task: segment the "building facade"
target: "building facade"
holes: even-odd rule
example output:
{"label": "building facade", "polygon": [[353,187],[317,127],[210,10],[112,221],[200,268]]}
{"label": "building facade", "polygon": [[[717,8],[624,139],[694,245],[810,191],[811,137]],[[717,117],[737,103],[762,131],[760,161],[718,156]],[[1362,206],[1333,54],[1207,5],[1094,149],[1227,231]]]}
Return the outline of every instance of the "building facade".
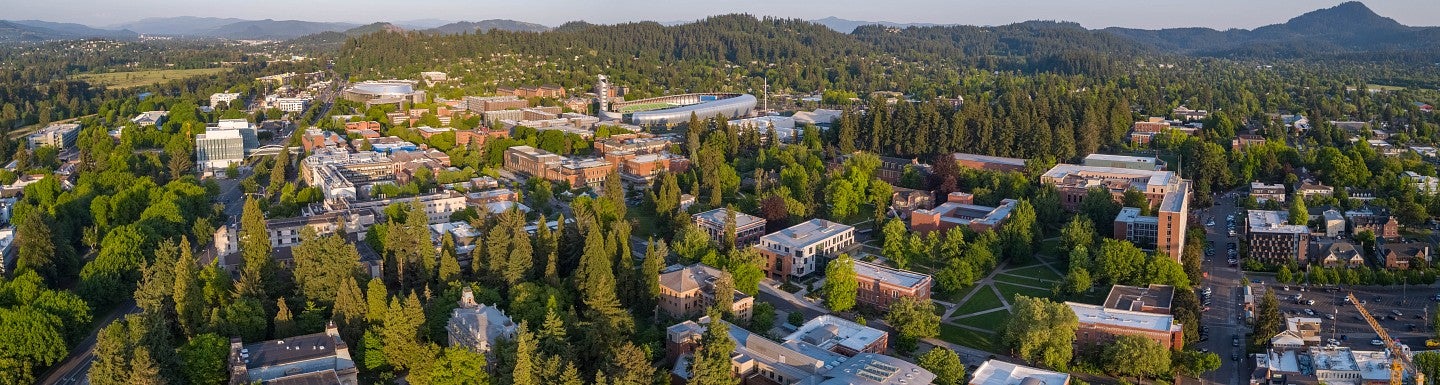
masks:
{"label": "building facade", "polygon": [[503,340],[514,340],[518,326],[504,312],[493,305],[489,306],[477,303],[471,288],[467,286],[462,288],[461,296],[458,307],[454,309],[446,325],[447,338],[450,346],[463,347],[478,353],[489,355],[496,344]]}
{"label": "building facade", "polygon": [[[660,309],[673,318],[684,319],[702,315],[717,302],[717,285],[721,279],[732,279],[728,272],[702,264],[697,263],[689,266],[671,265],[660,274]],[[738,319],[749,321],[753,307],[753,297],[732,288],[731,314]]]}
{"label": "building facade", "polygon": [[81,126],[75,123],[53,123],[35,132],[30,134],[26,137],[29,148],[34,149],[43,146],[51,146],[62,150],[70,148],[74,146],[80,132]]}
{"label": "building facade", "polygon": [[963,167],[981,170],[998,171],[1019,171],[1023,172],[1026,168],[1026,164],[1027,160],[1023,159],[961,153],[954,153],[952,156],[959,165]]}
{"label": "building facade", "polygon": [[911,271],[891,268],[884,265],[854,260],[854,268],[858,284],[857,295],[857,302],[882,310],[889,309],[890,305],[902,298],[907,297],[917,299],[924,303],[929,303],[934,279],[928,275]]}
{"label": "building facade", "polygon": [[1004,199],[998,207],[981,206],[973,204],[973,195],[960,192],[953,192],[947,195],[947,202],[932,209],[913,210],[910,215],[910,225],[912,231],[927,233],[934,231],[943,231],[956,227],[966,227],[978,233],[991,230],[998,231],[1000,226],[1008,217],[1018,203],[1015,199]]}
{"label": "building facade", "polygon": [[823,259],[836,257],[842,250],[850,249],[855,243],[853,227],[821,219],[813,219],[764,236],[755,247],[766,259],[765,269],[769,278],[785,280],[804,277],[816,271]]}
{"label": "building facade", "polygon": [[1308,264],[1307,252],[1309,247],[1309,230],[1306,226],[1288,224],[1289,213],[1284,211],[1248,210],[1247,217],[1246,237],[1249,244],[1249,257],[1265,263],[1278,264],[1293,262],[1303,265]]}
{"label": "building facade", "polygon": [[1111,309],[1103,306],[1065,302],[1076,315],[1079,321],[1079,327],[1076,332],[1077,347],[1085,345],[1100,345],[1108,343],[1122,335],[1140,336],[1156,342],[1168,349],[1180,349],[1184,343],[1182,326],[1174,322],[1173,316],[1138,311]]}
{"label": "building facade", "polygon": [[324,332],[244,345],[238,337],[231,340],[228,364],[231,385],[239,385],[260,383],[279,384],[325,384],[358,385],[358,371],[349,353],[347,344],[341,339],[337,327],[331,321]]}
{"label": "building facade", "polygon": [[[1117,202],[1123,202],[1124,192],[1131,190],[1141,191],[1146,197],[1148,204],[1154,208],[1155,250],[1164,252],[1178,261],[1183,254],[1185,236],[1188,224],[1189,205],[1191,185],[1189,181],[1180,178],[1175,172],[1165,171],[1058,164],[1040,176],[1041,183],[1055,186],[1060,193],[1062,207],[1071,211],[1077,210],[1081,202],[1091,189],[1102,189],[1110,194]],[[1150,218],[1136,223],[1143,226],[1148,225]]]}
{"label": "building facade", "polygon": [[[760,239],[765,233],[766,219],[740,212],[734,211],[736,247],[745,247],[758,243]],[[726,235],[725,231],[726,223],[731,212],[728,208],[720,208],[695,214],[691,217],[697,227],[704,231],[718,244],[724,244]]]}

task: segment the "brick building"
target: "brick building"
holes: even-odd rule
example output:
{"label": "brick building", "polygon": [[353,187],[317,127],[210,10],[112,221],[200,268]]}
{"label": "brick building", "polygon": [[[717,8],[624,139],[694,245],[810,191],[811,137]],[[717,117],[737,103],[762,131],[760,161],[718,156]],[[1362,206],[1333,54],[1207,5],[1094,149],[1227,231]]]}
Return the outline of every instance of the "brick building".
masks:
{"label": "brick building", "polygon": [[1365,231],[1370,231],[1378,238],[1393,240],[1399,238],[1398,227],[1398,222],[1393,216],[1381,215],[1354,215],[1349,218],[1351,234],[1358,234]]}
{"label": "brick building", "polygon": [[923,209],[911,211],[910,220],[911,231],[926,233],[934,231],[944,231],[954,227],[964,226],[978,233],[990,230],[998,231],[998,227],[1005,221],[1018,203],[1012,199],[1004,199],[998,207],[981,206],[973,204],[973,195],[961,192],[953,192],[947,195],[947,202],[940,205],[933,209]]}
{"label": "brick building", "polygon": [[[707,265],[697,263],[689,266],[673,265],[666,268],[659,276],[660,292],[659,306],[662,311],[674,318],[683,319],[702,315],[716,303],[716,285],[723,278],[731,278],[729,273]],[[732,305],[730,311],[737,319],[749,320],[753,306],[753,297],[737,290],[732,290]]]}
{"label": "brick building", "polygon": [[1079,321],[1079,327],[1076,332],[1076,346],[1107,344],[1122,335],[1138,336],[1153,340],[1168,349],[1181,349],[1183,345],[1183,330],[1182,325],[1175,323],[1172,315],[1106,308],[1104,306],[1065,302],[1076,315]]}
{"label": "brick building", "polygon": [[883,310],[888,309],[892,303],[903,297],[915,298],[927,303],[930,299],[933,280],[931,276],[911,271],[891,268],[884,265],[854,260],[854,267],[859,285],[857,293],[857,302]]}
{"label": "brick building", "polygon": [[[1055,186],[1060,193],[1062,207],[1071,211],[1077,210],[1081,202],[1091,189],[1104,189],[1118,202],[1122,202],[1124,193],[1129,190],[1138,190],[1146,196],[1148,204],[1155,209],[1155,215],[1142,217],[1135,213],[1135,219],[1144,219],[1133,223],[1139,226],[1150,226],[1152,221],[1155,235],[1154,250],[1164,252],[1178,261],[1183,254],[1185,235],[1188,223],[1190,182],[1169,171],[1057,164],[1041,176],[1041,183]],[[1127,233],[1116,232],[1117,237]]]}
{"label": "brick building", "polygon": [[[736,247],[743,247],[758,243],[761,237],[765,234],[766,220],[762,218],[737,211],[735,211],[735,229]],[[726,208],[719,208],[704,212],[695,214],[691,217],[697,227],[705,232],[713,241],[722,245],[727,234],[724,234],[726,223],[730,214],[730,210]]]}

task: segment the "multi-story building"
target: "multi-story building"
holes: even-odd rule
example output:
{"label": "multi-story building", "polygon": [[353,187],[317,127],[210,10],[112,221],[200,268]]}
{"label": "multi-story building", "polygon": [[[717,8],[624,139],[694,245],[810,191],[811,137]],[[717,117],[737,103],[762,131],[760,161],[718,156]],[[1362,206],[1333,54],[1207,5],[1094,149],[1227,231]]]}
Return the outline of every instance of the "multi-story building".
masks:
{"label": "multi-story building", "polygon": [[[686,383],[692,376],[693,353],[700,344],[709,322],[722,322],[735,346],[731,355],[732,372],[738,383],[791,385],[810,384],[845,384],[862,385],[927,384],[935,380],[935,374],[906,361],[876,353],[860,353],[850,357],[827,350],[802,338],[789,340],[782,343],[770,340],[722,320],[711,320],[707,316],[699,322],[688,321],[666,328],[666,342],[667,362],[674,362],[671,374],[671,383]],[[815,338],[827,337],[823,332]]]}
{"label": "multi-story building", "polygon": [[1422,266],[1428,265],[1430,260],[1430,247],[1429,243],[1421,242],[1397,242],[1385,243],[1376,248],[1376,252],[1379,254],[1377,259],[1382,262],[1387,269],[1396,269],[1401,270],[1408,269],[1413,265],[1418,264]]}
{"label": "multi-story building", "polygon": [[1334,188],[1331,186],[1326,186],[1322,184],[1312,184],[1308,182],[1302,182],[1300,186],[1295,191],[1296,194],[1308,199],[1313,196],[1320,196],[1329,197],[1334,195]]}
{"label": "multi-story building", "polygon": [[26,137],[29,148],[34,149],[43,146],[51,146],[62,150],[70,148],[74,146],[80,132],[81,125],[74,123],[53,123],[35,132],[30,134]]}
{"label": "multi-story building", "polygon": [[1113,234],[1116,239],[1126,240],[1143,249],[1156,250],[1160,231],[1159,216],[1143,216],[1140,208],[1126,207],[1121,209],[1113,223],[1114,228]]}
{"label": "multi-story building", "polygon": [[1393,216],[1383,215],[1352,215],[1349,219],[1351,234],[1358,234],[1362,232],[1369,231],[1377,238],[1392,240],[1399,238],[1398,227],[1398,222]]}
{"label": "multi-story building", "polygon": [[337,327],[331,321],[323,332],[244,345],[238,337],[231,340],[228,362],[230,385],[237,385],[261,383],[272,384],[338,384],[349,385],[358,384],[358,371],[348,351],[348,346],[341,338]]}
{"label": "multi-story building", "polygon": [[801,341],[844,356],[849,357],[864,353],[883,354],[888,347],[888,333],[830,314],[824,314],[811,319],[800,326],[794,332],[781,339],[785,341]]}
{"label": "multi-story building", "polygon": [[821,219],[813,219],[761,237],[759,245],[754,246],[766,259],[765,271],[770,278],[785,280],[804,277],[816,271],[821,259],[837,256],[841,251],[852,247],[855,243],[853,227]]}
{"label": "multi-story building", "polygon": [[1389,384],[1391,359],[1385,351],[1355,351],[1348,347],[1316,346],[1307,347],[1275,347],[1254,356],[1256,369],[1250,376],[1249,385],[1299,384],[1347,384],[1360,385]]}
{"label": "multi-story building", "polygon": [[1150,171],[1163,170],[1164,168],[1157,158],[1153,157],[1143,157],[1101,154],[1088,154],[1083,160],[1082,165],[1088,167],[1099,167],[1118,168],[1145,171]]}
{"label": "multi-story building", "polygon": [[360,189],[375,183],[394,180],[394,161],[385,154],[371,151],[364,151],[352,153],[343,150],[319,148],[315,153],[301,161],[300,175],[307,185],[313,186],[321,189],[327,199],[344,199],[353,200],[360,197]]}
{"label": "multi-story building", "polygon": [[1172,116],[1177,119],[1188,120],[1193,121],[1206,119],[1208,116],[1208,111],[1204,110],[1193,110],[1182,105],[1172,110]]}
{"label": "multi-story building", "polygon": [[1079,326],[1076,332],[1077,349],[1084,345],[1094,345],[1107,343],[1122,335],[1140,336],[1154,341],[1169,349],[1180,349],[1183,344],[1183,327],[1176,323],[1171,315],[1128,310],[1112,309],[1104,306],[1065,302],[1078,318]]}
{"label": "multi-story building", "polygon": [[18,253],[18,246],[14,244],[15,236],[15,227],[0,228],[0,276],[13,276],[16,260]]}
{"label": "multi-story building", "polygon": [[[684,319],[704,314],[708,308],[715,306],[717,285],[721,279],[732,279],[729,273],[703,264],[697,263],[689,266],[673,265],[666,268],[659,276],[660,290],[659,308],[673,318]],[[753,297],[732,288],[732,302],[730,314],[740,320],[749,320],[753,306]]]}
{"label": "multi-story building", "polygon": [[1142,287],[1122,285],[1113,285],[1103,305],[1106,308],[1110,309],[1134,311],[1164,315],[1170,315],[1175,290],[1174,286],[1151,284],[1146,287]]}
{"label": "multi-story building", "polygon": [[973,195],[961,192],[953,192],[947,195],[947,202],[932,209],[913,210],[910,215],[910,225],[912,231],[927,233],[934,231],[944,231],[955,227],[964,226],[978,233],[994,230],[998,232],[998,227],[1005,221],[1019,202],[1012,199],[1005,199],[1001,201],[1001,205],[996,207],[982,206],[973,204]]}
{"label": "multi-story building", "polygon": [[146,112],[143,112],[131,119],[131,122],[141,126],[156,126],[163,125],[165,120],[168,116],[168,111],[150,111]]}
{"label": "multi-story building", "polygon": [[859,303],[883,310],[888,309],[893,302],[905,297],[914,298],[926,303],[930,300],[933,281],[931,276],[916,272],[888,267],[884,265],[854,260],[854,269],[858,286],[856,299]]}
{"label": "multi-story building", "polygon": [[197,168],[212,170],[224,169],[232,165],[239,165],[244,161],[245,151],[244,140],[238,130],[221,130],[197,134],[195,139],[196,147],[195,155]]}
{"label": "multi-story building", "polygon": [[682,173],[689,169],[690,161],[685,157],[668,153],[661,153],[641,154],[612,152],[605,155],[606,161],[620,166],[620,172],[622,179],[628,182],[647,186],[662,173]]}
{"label": "multi-story building", "polygon": [[247,154],[260,146],[255,125],[246,119],[220,119],[215,125],[207,125],[206,132],[212,132],[226,130],[236,130],[243,139],[246,153]]}
{"label": "multi-story building", "polygon": [[[761,218],[734,210],[735,222],[735,231],[736,247],[742,247],[752,245],[758,242],[765,233],[766,220]],[[712,210],[692,215],[692,219],[698,228],[704,231],[718,244],[723,243],[726,236],[725,229],[728,218],[731,214],[731,210],[724,208],[718,208]]]}
{"label": "multi-story building", "polygon": [[1284,211],[1249,210],[1247,215],[1248,223],[1246,230],[1246,235],[1249,245],[1249,257],[1262,262],[1276,264],[1295,262],[1303,265],[1309,262],[1306,256],[1309,245],[1309,228],[1302,225],[1292,225],[1288,223],[1289,213]]}
{"label": "multi-story building", "polygon": [[289,112],[303,112],[308,108],[313,98],[303,97],[292,97],[290,98],[275,98],[272,100],[267,100],[267,104],[271,104],[276,108],[282,111]]}
{"label": "multi-story building", "polygon": [[[1164,252],[1177,260],[1182,256],[1188,222],[1190,182],[1180,178],[1175,172],[1165,171],[1058,164],[1041,176],[1041,182],[1056,187],[1060,193],[1062,207],[1073,212],[1091,189],[1102,189],[1110,194],[1117,202],[1122,202],[1124,193],[1133,189],[1141,192],[1146,196],[1148,204],[1155,208],[1154,224],[1155,230],[1155,250]],[[1150,219],[1146,217],[1142,222],[1137,214],[1135,222],[1142,226],[1148,226]]]}
{"label": "multi-story building", "polygon": [[345,147],[348,143],[343,137],[331,131],[321,130],[317,128],[308,128],[301,137],[301,143],[303,148],[307,151],[312,151],[318,148],[325,147]]}
{"label": "multi-story building", "polygon": [[346,209],[363,210],[369,210],[376,213],[377,217],[382,216],[385,207],[395,203],[409,204],[411,202],[417,202],[426,214],[429,224],[444,223],[450,222],[451,214],[464,210],[467,206],[465,195],[451,190],[447,190],[438,193],[412,197],[381,199],[362,201],[352,201],[340,199],[325,201],[325,209],[330,210],[342,210]]}
{"label": "multi-story building", "polygon": [[581,159],[567,158],[528,146],[515,146],[506,149],[504,159],[504,169],[511,171],[521,173],[553,181],[564,181],[575,187],[600,184],[615,169],[615,165],[603,159]]}
{"label": "multi-story building", "polygon": [[[240,93],[215,93],[210,96],[210,107],[218,109],[220,108],[220,103],[227,103],[227,107],[232,102],[239,99],[241,95]],[[229,109],[237,109],[232,107]]]}
{"label": "multi-story building", "polygon": [[1263,203],[1273,201],[1282,204],[1286,202],[1286,187],[1282,184],[1267,184],[1256,181],[1250,184],[1250,196],[1254,198],[1258,203]]}
{"label": "multi-story building", "polygon": [[[906,169],[910,169],[923,179],[931,173],[931,166],[920,162],[918,158],[902,158],[882,156],[875,156],[880,161],[875,170],[875,176],[884,181],[892,185],[899,184],[901,178],[904,174]],[[827,167],[833,170],[840,169],[845,161],[852,155],[842,155],[831,161],[826,162]]]}
{"label": "multi-story building", "polygon": [[1070,381],[1070,375],[1065,373],[1050,371],[1011,363],[995,359],[989,359],[975,369],[968,384],[973,385],[1068,385]]}
{"label": "multi-story building", "polygon": [[477,304],[472,289],[466,285],[462,290],[458,308],[453,309],[446,326],[447,338],[450,346],[464,347],[478,353],[489,355],[496,344],[503,340],[514,340],[518,326],[503,311],[492,305]]}
{"label": "multi-story building", "polygon": [[981,155],[962,153],[956,153],[952,155],[955,160],[960,166],[974,169],[996,171],[1019,171],[1023,172],[1026,168],[1026,164],[1027,160],[1023,159]]}
{"label": "multi-story building", "polygon": [[1240,134],[1232,139],[1232,150],[1237,152],[1253,146],[1262,146],[1266,143],[1266,139],[1262,136],[1250,134]]}
{"label": "multi-story building", "polygon": [[1324,230],[1324,236],[1332,238],[1338,237],[1345,234],[1345,229],[1347,223],[1342,213],[1337,210],[1332,209],[1328,209],[1323,211],[1320,216]]}
{"label": "multi-story building", "polygon": [[468,110],[477,113],[484,113],[492,111],[496,111],[516,109],[523,109],[529,107],[529,103],[527,100],[518,98],[513,96],[498,96],[484,97],[468,96],[464,98]]}

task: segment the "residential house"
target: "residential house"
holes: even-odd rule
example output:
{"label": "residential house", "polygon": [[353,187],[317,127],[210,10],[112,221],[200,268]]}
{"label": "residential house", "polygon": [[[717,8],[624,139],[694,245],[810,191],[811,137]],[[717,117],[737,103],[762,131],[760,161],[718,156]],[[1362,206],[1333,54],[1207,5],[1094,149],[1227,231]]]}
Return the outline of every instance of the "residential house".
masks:
{"label": "residential house", "polygon": [[1266,143],[1266,139],[1263,136],[1250,134],[1238,134],[1231,142],[1232,145],[1231,150],[1237,152],[1242,151],[1253,146],[1262,146]]}
{"label": "residential house", "polygon": [[1311,253],[1311,257],[1318,263],[1327,268],[1340,267],[1358,268],[1365,265],[1365,260],[1364,256],[1353,244],[1343,241],[1336,241],[1325,243],[1316,243]]}
{"label": "residential house", "polygon": [[1350,234],[1358,234],[1362,232],[1369,231],[1377,238],[1392,240],[1399,238],[1398,226],[1398,222],[1393,216],[1383,215],[1355,215],[1349,217],[1350,223]]}
{"label": "residential house", "polygon": [[1430,261],[1430,247],[1429,243],[1421,242],[1389,242],[1379,245],[1376,249],[1378,260],[1382,262],[1387,269],[1398,270],[1403,270],[1408,269],[1417,263],[1421,266],[1428,266]]}
{"label": "residential house", "polygon": [[1281,204],[1285,203],[1287,194],[1284,184],[1267,184],[1256,181],[1250,184],[1250,196],[1254,198],[1257,203],[1263,203],[1273,201]]}

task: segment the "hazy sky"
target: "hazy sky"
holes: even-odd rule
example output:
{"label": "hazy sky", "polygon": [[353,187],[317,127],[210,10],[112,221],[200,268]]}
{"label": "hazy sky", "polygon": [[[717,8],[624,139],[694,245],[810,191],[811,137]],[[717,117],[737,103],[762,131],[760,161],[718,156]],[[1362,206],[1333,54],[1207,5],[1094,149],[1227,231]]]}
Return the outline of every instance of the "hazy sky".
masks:
{"label": "hazy sky", "polygon": [[[159,0],[0,0],[1,18],[76,22],[99,26],[116,24],[148,17],[190,16],[233,17],[247,19],[288,19],[360,22],[430,19],[453,20],[512,19],[554,26],[572,20],[606,23],[642,20],[667,21],[692,20],[714,14],[741,13],[810,19],[832,16],[855,20],[984,25],[997,25],[1029,20],[1070,20],[1091,28],[1114,26],[1149,28],[1196,26],[1218,28],[1249,28],[1283,22],[1304,12],[1336,5],[1340,0],[873,0],[441,0],[247,0],[229,1]],[[1440,0],[1372,0],[1365,3],[1379,14],[1409,25],[1440,25]]]}

